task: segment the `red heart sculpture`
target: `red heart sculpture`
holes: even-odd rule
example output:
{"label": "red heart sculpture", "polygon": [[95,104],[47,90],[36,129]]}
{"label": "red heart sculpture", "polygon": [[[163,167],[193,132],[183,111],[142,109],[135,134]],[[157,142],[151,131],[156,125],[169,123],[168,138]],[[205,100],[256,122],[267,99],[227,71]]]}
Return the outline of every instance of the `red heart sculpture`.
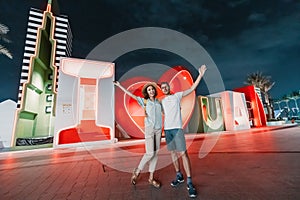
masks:
{"label": "red heart sculpture", "polygon": [[[117,124],[130,136],[134,138],[144,138],[144,109],[133,99],[118,88],[116,88],[115,101],[115,116]],[[169,82],[173,93],[185,90],[190,88],[193,84],[193,80],[190,73],[184,68],[180,66],[170,68],[170,69],[164,73],[158,81],[158,83],[165,82]],[[137,96],[143,97],[141,90],[145,83],[150,82],[156,82],[150,78],[141,76],[137,77],[131,78],[121,82],[122,85],[126,88],[132,93]],[[183,98],[181,102],[181,108],[183,124],[183,129],[187,126],[190,119],[192,115],[194,109],[195,99],[195,91],[189,95]],[[157,98],[163,98],[163,94],[158,87],[158,94]]]}

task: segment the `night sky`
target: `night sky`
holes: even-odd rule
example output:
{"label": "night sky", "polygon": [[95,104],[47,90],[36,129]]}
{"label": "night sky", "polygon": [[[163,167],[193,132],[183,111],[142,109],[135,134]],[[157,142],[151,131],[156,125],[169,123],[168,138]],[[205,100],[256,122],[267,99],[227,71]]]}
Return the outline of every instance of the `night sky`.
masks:
{"label": "night sky", "polygon": [[[175,30],[190,37],[199,43],[207,52],[213,60],[221,74],[226,90],[230,90],[244,86],[244,82],[249,73],[260,71],[267,76],[271,76],[271,80],[276,83],[270,92],[272,98],[280,98],[284,95],[300,89],[300,0],[259,0],[255,1],[245,0],[199,0],[195,1],[187,0],[114,0],[88,0],[84,1],[58,0],[60,13],[69,16],[73,37],[73,58],[84,58],[99,44],[108,38],[127,30],[143,27],[160,27]],[[38,8],[44,10],[46,6],[47,0],[0,0],[0,23],[7,25],[10,29],[8,36],[13,42],[9,44],[2,43],[10,50],[14,57],[12,60],[0,54],[0,102],[9,99],[17,100],[18,87],[23,55],[28,16],[30,7]],[[151,63],[160,63],[167,66],[182,65],[190,65],[185,60],[169,52],[151,49],[138,50],[122,56],[116,60],[116,76],[117,80],[127,71],[136,66]],[[205,88],[205,82],[202,82],[196,93],[205,95],[209,92]],[[192,73],[195,78],[197,73]]]}

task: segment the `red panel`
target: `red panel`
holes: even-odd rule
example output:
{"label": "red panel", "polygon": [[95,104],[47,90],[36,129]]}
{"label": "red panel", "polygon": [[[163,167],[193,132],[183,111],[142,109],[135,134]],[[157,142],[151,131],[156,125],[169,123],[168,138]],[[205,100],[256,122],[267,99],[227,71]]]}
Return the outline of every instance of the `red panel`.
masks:
{"label": "red panel", "polygon": [[96,85],[96,81],[98,81],[96,79],[84,78],[80,78],[80,84],[83,85]]}
{"label": "red panel", "polygon": [[96,126],[95,121],[96,120],[82,120],[80,125],[74,128],[66,129],[59,132],[59,139],[58,144],[66,144],[82,142],[88,142],[105,140],[109,140],[110,138],[110,129],[108,128]]}
{"label": "red panel", "polygon": [[263,108],[263,105],[258,95],[255,91],[255,88],[252,84],[251,86],[247,86],[240,88],[234,89],[234,91],[244,93],[247,101],[251,102],[252,109],[253,113],[253,125],[257,127],[264,126],[266,126],[266,115]]}
{"label": "red panel", "polygon": [[72,128],[64,130],[63,130],[59,132],[59,139],[58,144],[62,144],[75,143],[81,142],[80,137],[79,139],[78,133],[76,128]]}

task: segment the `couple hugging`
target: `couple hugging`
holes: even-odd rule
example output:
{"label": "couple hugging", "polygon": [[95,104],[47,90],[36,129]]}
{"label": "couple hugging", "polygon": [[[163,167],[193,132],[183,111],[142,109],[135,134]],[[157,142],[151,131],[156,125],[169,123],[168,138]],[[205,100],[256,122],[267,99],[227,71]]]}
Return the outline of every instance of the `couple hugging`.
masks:
{"label": "couple hugging", "polygon": [[183,97],[188,95],[195,90],[207,69],[205,65],[203,65],[198,70],[199,74],[193,85],[187,90],[171,94],[170,85],[166,82],[161,83],[160,87],[165,97],[161,100],[157,100],[157,85],[154,83],[149,83],[145,84],[142,90],[143,98],[133,94],[127,90],[117,81],[113,83],[124,91],[124,92],[137,101],[139,105],[143,107],[145,111],[145,147],[146,151],[139,163],[138,167],[134,169],[131,179],[131,183],[135,185],[140,174],[147,162],[149,162],[149,184],[153,185],[156,188],[160,188],[161,185],[159,181],[154,179],[154,172],[156,167],[158,156],[157,156],[160,144],[162,129],[162,116],[164,113],[164,127],[167,149],[170,151],[173,163],[176,173],[176,178],[171,182],[171,186],[174,187],[184,182],[183,174],[181,173],[178,158],[179,155],[182,159],[185,172],[187,176],[187,188],[190,197],[196,197],[197,193],[195,188],[192,183],[190,162],[186,148],[186,143],[182,125],[182,120],[180,106],[180,102]]}

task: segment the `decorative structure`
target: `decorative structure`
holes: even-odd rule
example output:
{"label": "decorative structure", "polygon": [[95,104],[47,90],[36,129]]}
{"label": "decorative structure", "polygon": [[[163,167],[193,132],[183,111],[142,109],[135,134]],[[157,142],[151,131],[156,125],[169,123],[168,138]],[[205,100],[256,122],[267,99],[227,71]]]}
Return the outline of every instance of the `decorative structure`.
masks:
{"label": "decorative structure", "polygon": [[217,97],[210,97],[198,96],[198,105],[199,111],[196,113],[199,113],[199,123],[197,132],[201,132],[203,133],[210,132],[223,131],[225,130],[224,123],[221,98]]}
{"label": "decorative structure", "polygon": [[[133,138],[144,138],[144,111],[142,107],[138,105],[138,103],[118,88],[117,87],[115,95],[115,99],[119,99],[115,103],[116,112],[115,114],[117,126],[119,130],[121,130]],[[180,66],[176,66],[168,70],[157,80],[153,80],[147,77],[134,77],[121,82],[122,85],[134,94],[138,96],[142,96],[141,90],[144,84],[149,81],[161,83],[162,81],[166,81],[170,83],[171,89],[175,92],[185,90],[191,87],[193,83],[193,80],[190,74],[184,67]],[[181,103],[181,107],[183,123],[183,127],[186,128],[191,117],[194,109],[195,101],[195,92],[193,92],[182,99]],[[158,98],[162,97],[162,92],[158,88]]]}
{"label": "decorative structure", "polygon": [[12,135],[14,127],[14,122],[16,107],[16,102],[15,102],[11,100],[7,100],[3,102],[0,102],[0,145],[0,149],[2,148],[6,148],[11,147],[12,139]]}
{"label": "decorative structure", "polygon": [[250,108],[249,109],[250,113],[249,114],[252,121],[252,125],[256,127],[266,126],[266,115],[264,109],[263,104],[258,93],[257,92],[255,86],[251,85],[249,86],[247,86],[239,88],[234,89],[234,91],[242,93],[246,94],[245,95],[246,101],[250,102],[249,103]]}
{"label": "decorative structure", "polygon": [[226,131],[237,130],[250,129],[249,116],[247,108],[246,101],[244,93],[235,92],[229,91],[224,91],[224,92],[212,94],[208,96],[215,97],[219,97],[221,100],[223,110],[223,114],[225,125],[225,127]]}
{"label": "decorative structure", "polygon": [[54,146],[58,146],[64,144],[74,144],[84,142],[97,142],[101,141],[111,142],[115,142],[115,135],[114,130],[115,126],[114,91],[114,87],[113,83],[114,79],[114,63],[72,58],[64,58],[61,60],[60,77],[56,105],[56,116],[54,132]]}
{"label": "decorative structure", "polygon": [[54,1],[49,0],[46,11],[30,8],[23,63],[21,74],[15,123],[14,137],[12,146],[17,145],[27,145],[47,143],[51,142],[53,138],[53,131],[55,115],[55,110],[57,87],[59,64],[61,57],[67,57],[71,56],[72,43],[72,34],[67,16],[62,15],[58,15],[57,11],[53,8],[57,6]]}

